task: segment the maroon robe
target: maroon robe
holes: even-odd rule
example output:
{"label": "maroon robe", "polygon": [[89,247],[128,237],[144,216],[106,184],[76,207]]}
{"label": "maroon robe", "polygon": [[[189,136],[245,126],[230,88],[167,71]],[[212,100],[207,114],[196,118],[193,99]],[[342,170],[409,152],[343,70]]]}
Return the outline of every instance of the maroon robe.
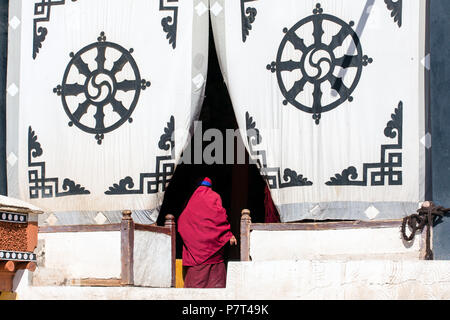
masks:
{"label": "maroon robe", "polygon": [[265,208],[265,223],[280,223],[281,221],[280,216],[274,204],[272,199],[270,190],[267,184],[266,183],[265,190],[265,198],[264,202]]}

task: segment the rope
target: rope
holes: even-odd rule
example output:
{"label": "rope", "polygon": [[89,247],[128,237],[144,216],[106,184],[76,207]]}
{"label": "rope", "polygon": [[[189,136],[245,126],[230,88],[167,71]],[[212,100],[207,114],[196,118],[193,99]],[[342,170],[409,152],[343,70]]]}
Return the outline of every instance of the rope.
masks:
{"label": "rope", "polygon": [[[436,221],[442,219],[450,210],[450,209],[439,206],[435,206],[433,202],[425,202],[421,208],[417,210],[417,214],[413,214],[409,216],[404,218],[402,223],[401,232],[404,240],[410,242],[415,238],[417,232],[419,231],[423,232],[424,229],[427,225],[426,244],[426,253],[425,260],[433,260],[434,257],[433,252],[431,249],[431,229],[434,225]],[[406,232],[406,225],[411,229],[411,234],[409,237]]]}

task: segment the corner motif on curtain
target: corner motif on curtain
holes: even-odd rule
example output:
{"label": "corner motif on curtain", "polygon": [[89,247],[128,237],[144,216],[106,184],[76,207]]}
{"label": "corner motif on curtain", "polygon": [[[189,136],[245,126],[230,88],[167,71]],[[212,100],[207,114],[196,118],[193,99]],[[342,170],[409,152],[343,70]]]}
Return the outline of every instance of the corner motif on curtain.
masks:
{"label": "corner motif on curtain", "polygon": [[29,170],[28,174],[30,199],[61,197],[79,195],[87,195],[91,193],[80,185],[69,179],[64,179],[62,188],[65,192],[59,192],[59,178],[48,178],[46,175],[46,162],[35,162],[33,161],[43,155],[43,150],[37,136],[30,125],[28,136],[28,164]]}
{"label": "corner motif on curtain", "polygon": [[164,192],[171,180],[175,170],[175,142],[174,138],[175,124],[175,118],[172,116],[166,126],[158,144],[159,149],[165,151],[170,151],[171,155],[163,156],[156,156],[156,172],[152,173],[141,173],[140,176],[138,189],[133,189],[135,185],[133,178],[129,176],[121,180],[118,184],[114,184],[110,189],[104,193],[107,195],[119,195],[142,194],[155,194],[161,191]]}
{"label": "corner motif on curtain", "polygon": [[[285,99],[282,104],[286,106],[290,104],[301,111],[314,115],[312,117],[316,124],[320,124],[322,114],[333,110],[347,101],[353,102],[352,94],[361,79],[363,68],[372,63],[373,59],[363,54],[361,42],[357,34],[353,29],[354,22],[347,23],[335,16],[323,13],[323,8],[317,3],[312,15],[305,18],[296,23],[291,29],[284,28],[285,35],[280,44],[276,60],[267,65],[266,69],[276,74],[278,83],[281,92]],[[313,29],[312,37],[314,41],[310,46],[306,45],[304,40],[298,36],[297,31],[305,25],[312,25]],[[331,23],[339,27],[338,33],[333,36],[329,44],[323,43],[324,29],[324,23]],[[302,52],[301,61],[282,60],[289,42],[295,49]],[[306,105],[298,98],[308,83],[314,87],[312,103]],[[295,70],[300,71],[301,76],[293,85],[288,87],[283,79],[283,72],[291,72]],[[351,45],[346,54],[339,57],[335,56],[336,49],[342,47],[347,38],[351,38]],[[328,82],[332,90],[330,94],[330,101],[327,105],[322,103],[324,95],[322,85]],[[343,80],[350,68],[355,70],[352,76],[347,87]]]}
{"label": "corner motif on curtain", "polygon": [[250,33],[250,30],[252,30],[252,24],[255,22],[257,14],[257,10],[253,7],[246,7],[246,3],[249,2],[258,1],[256,0],[241,0],[241,9],[242,31],[242,41],[245,43]]}
{"label": "corner motif on curtain", "polygon": [[390,0],[385,0],[388,10],[392,11],[391,12],[391,17],[393,17],[395,22],[397,23],[399,28],[401,28],[402,24],[402,1],[404,0],[396,0],[398,1]]}
{"label": "corner motif on curtain", "polygon": [[[53,89],[54,93],[61,97],[63,107],[70,120],[68,124],[71,127],[75,126],[84,132],[95,135],[98,145],[102,144],[106,134],[117,129],[127,122],[133,123],[132,115],[138,103],[142,91],[149,87],[152,83],[142,78],[137,64],[132,55],[133,49],[128,50],[115,43],[107,42],[105,33],[101,31],[98,41],[83,48],[76,54],[70,53],[71,60],[65,71],[62,84]],[[105,67],[107,49],[113,51],[120,57],[114,63],[110,70]],[[118,75],[128,64],[131,68],[133,75],[125,80],[118,81]],[[94,115],[95,125],[88,125],[84,118],[91,107],[96,111]],[[116,97],[119,92],[126,93],[130,92],[134,94],[130,102],[125,103]],[[70,75],[75,73],[84,76],[85,80],[81,83],[70,81]],[[91,71],[89,64],[85,62],[90,56],[95,58],[96,69]],[[84,100],[81,104],[70,98],[79,96],[83,96]],[[112,106],[113,113],[105,114],[105,108],[108,104]]]}
{"label": "corner motif on curtain", "polygon": [[[171,44],[174,50],[176,47],[177,35],[178,13],[178,7],[172,4],[178,4],[178,0],[160,0],[160,11],[171,11],[173,15],[165,17],[161,20],[161,24],[163,28],[163,31],[167,34],[166,38],[169,40],[169,44]],[[167,5],[164,3],[167,2]]]}
{"label": "corner motif on curtain", "polygon": [[[52,6],[64,5],[66,2],[66,0],[60,0],[56,1],[48,0],[41,0],[34,4],[34,11],[33,34],[33,59],[35,60],[39,51],[42,47],[42,44],[45,40],[49,30],[45,27],[40,25],[45,22],[49,22],[51,17],[51,10]],[[78,0],[71,0],[72,2],[76,2]]]}
{"label": "corner motif on curtain", "polygon": [[[402,163],[402,158],[403,138],[402,134],[403,122],[403,102],[400,102],[387,125],[384,132],[385,136],[391,139],[397,138],[397,143],[385,145],[381,145],[381,159],[380,163],[363,164],[363,180],[358,180],[358,173],[356,167],[352,166],[344,170],[341,174],[337,174],[325,185],[332,186],[383,186],[387,184],[391,186],[398,186],[403,184]],[[370,172],[370,182],[367,180]]]}
{"label": "corner motif on curtain", "polygon": [[264,179],[268,182],[270,189],[281,189],[293,187],[300,187],[311,186],[314,184],[307,178],[293,170],[285,168],[283,178],[282,176],[280,168],[268,168],[266,150],[255,150],[254,148],[262,143],[262,137],[259,130],[256,126],[256,123],[247,111],[246,116],[246,126],[248,143],[251,157],[256,160],[258,166]]}

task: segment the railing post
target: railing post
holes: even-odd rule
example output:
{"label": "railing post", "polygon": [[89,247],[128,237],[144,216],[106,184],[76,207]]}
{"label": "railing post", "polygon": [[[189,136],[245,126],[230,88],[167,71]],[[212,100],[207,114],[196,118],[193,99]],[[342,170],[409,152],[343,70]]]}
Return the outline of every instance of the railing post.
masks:
{"label": "railing post", "polygon": [[175,287],[176,285],[176,225],[175,218],[174,216],[169,214],[170,215],[166,215],[165,220],[165,224],[164,226],[170,229],[171,239],[171,270],[172,272],[171,287]]}
{"label": "railing post", "polygon": [[134,285],[134,263],[133,259],[134,243],[134,222],[131,216],[133,212],[129,211],[123,211],[123,215],[121,223],[121,286],[130,286]]}
{"label": "railing post", "polygon": [[250,210],[246,209],[242,211],[241,221],[240,232],[240,243],[241,249],[240,251],[241,261],[250,261],[250,235],[251,221]]}

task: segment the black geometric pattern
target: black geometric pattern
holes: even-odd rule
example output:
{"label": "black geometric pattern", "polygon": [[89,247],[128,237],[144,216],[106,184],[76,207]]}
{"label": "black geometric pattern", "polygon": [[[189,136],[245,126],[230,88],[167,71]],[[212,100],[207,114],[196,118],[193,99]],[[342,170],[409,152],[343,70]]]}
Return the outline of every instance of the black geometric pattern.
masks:
{"label": "black geometric pattern", "polygon": [[29,126],[28,143],[28,162],[29,170],[28,174],[29,186],[29,193],[30,199],[61,197],[79,195],[86,195],[91,193],[80,185],[69,179],[64,179],[62,188],[65,192],[59,192],[59,178],[46,178],[46,162],[33,162],[33,159],[40,158],[43,154],[43,150],[34,131]]}
{"label": "black geometric pattern", "polygon": [[[397,144],[381,145],[381,159],[380,163],[363,164],[363,176],[362,180],[358,180],[358,173],[356,168],[352,166],[344,170],[341,174],[337,174],[328,181],[325,185],[332,186],[370,186],[385,186],[387,184],[391,186],[399,186],[403,184],[402,162],[403,135],[402,137],[403,121],[403,103],[400,102],[386,127],[384,132],[385,136],[391,139],[397,138]],[[370,172],[370,183],[368,179],[369,170]]]}
{"label": "black geometric pattern", "polygon": [[28,252],[24,252],[6,251],[0,250],[0,261],[7,261],[28,262],[36,262],[36,254]]}
{"label": "black geometric pattern", "polygon": [[298,187],[311,186],[314,184],[305,177],[290,169],[285,169],[283,177],[281,175],[281,168],[268,168],[267,162],[266,150],[254,150],[255,147],[262,143],[262,137],[259,131],[256,127],[256,123],[247,111],[246,115],[246,125],[248,144],[252,158],[256,158],[256,162],[261,172],[262,177],[266,180],[271,190],[272,189],[282,189],[292,187]]}
{"label": "black geometric pattern", "polygon": [[246,42],[248,35],[249,37],[250,30],[252,30],[252,25],[255,21],[257,15],[257,11],[255,8],[251,7],[246,7],[245,3],[248,2],[258,1],[256,0],[241,0],[241,9],[242,31],[242,42]]}
{"label": "black geometric pattern", "polygon": [[391,12],[391,17],[393,17],[395,22],[397,23],[399,28],[401,28],[402,24],[402,1],[404,0],[396,0],[398,1],[390,0],[385,0],[388,10],[392,11]]}
{"label": "black geometric pattern", "polygon": [[[48,31],[46,27],[40,25],[45,22],[49,22],[51,17],[51,12],[52,6],[64,5],[67,2],[64,0],[59,0],[55,1],[49,0],[40,0],[40,2],[35,3],[34,10],[34,16],[35,16],[33,24],[33,59],[36,59],[37,55],[42,47],[42,43],[45,41]],[[71,0],[72,2],[76,2],[78,0]]]}
{"label": "black geometric pattern", "polygon": [[135,186],[133,179],[129,176],[121,180],[118,184],[114,184],[110,189],[104,193],[107,195],[119,195],[142,194],[155,194],[161,191],[165,192],[167,187],[171,180],[175,170],[175,142],[174,138],[175,124],[175,119],[173,115],[164,130],[164,134],[162,135],[158,144],[159,149],[172,152],[170,156],[158,156],[156,159],[156,173],[141,173],[140,176],[138,189],[133,189]]}
{"label": "black geometric pattern", "polygon": [[[72,58],[67,67],[63,79],[62,84],[54,88],[53,92],[60,96],[65,111],[70,120],[69,127],[75,126],[87,133],[95,135],[98,144],[101,145],[106,133],[112,132],[121,126],[126,122],[133,123],[132,115],[139,101],[141,91],[149,87],[151,83],[141,77],[139,69],[132,55],[133,49],[128,50],[117,44],[106,41],[106,37],[104,32],[102,32],[95,43],[89,45],[80,50],[77,54],[71,53],[70,56]],[[110,70],[105,67],[106,57],[107,50],[115,51],[119,57],[114,63]],[[87,115],[90,108],[94,108],[95,112],[95,128],[82,123],[82,118]],[[112,124],[106,125],[106,120],[105,107],[109,105],[112,106],[112,111],[119,117]],[[96,53],[95,61],[97,66],[95,70],[91,70],[88,64],[83,59],[84,54],[91,52]],[[126,79],[119,82],[117,76],[128,64],[133,72],[132,79]],[[68,78],[72,70],[85,77],[84,83],[68,83]],[[119,92],[125,93],[130,92],[134,93],[131,103],[125,103],[116,97]],[[77,105],[74,102],[70,103],[68,97],[75,97],[80,95],[84,95],[84,102]],[[93,96],[92,92],[97,92]]]}
{"label": "black geometric pattern", "polygon": [[0,212],[0,222],[17,223],[22,224],[26,224],[28,221],[28,215],[26,214],[12,213],[4,212]]}
{"label": "black geometric pattern", "polygon": [[172,16],[165,17],[161,20],[161,24],[163,28],[163,31],[167,34],[166,38],[169,40],[169,44],[171,44],[174,50],[175,48],[176,50],[177,35],[178,13],[178,6],[168,6],[164,5],[164,2],[170,3],[174,3],[178,4],[178,0],[160,0],[160,11],[172,11]]}
{"label": "black geometric pattern", "polygon": [[[317,4],[312,15],[301,20],[290,29],[284,28],[285,35],[279,47],[277,59],[266,66],[268,70],[276,74],[280,90],[284,97],[283,105],[291,105],[304,112],[312,114],[316,124],[319,125],[323,113],[331,111],[347,101],[353,102],[352,92],[356,89],[361,77],[363,68],[374,61],[370,57],[364,55],[358,35],[352,28],[355,24],[353,21],[348,24],[337,17],[323,13],[321,5]],[[297,50],[302,52],[301,61],[281,61],[288,42]],[[314,40],[312,45],[307,46],[304,40],[297,35],[297,30],[306,25],[313,25],[313,34]],[[328,82],[339,98],[327,104],[322,104],[323,92],[322,85]],[[323,43],[324,23],[331,23],[339,27],[339,32],[333,36],[329,44]],[[296,98],[304,91],[307,83],[314,87],[312,105],[305,105]],[[290,88],[286,87],[283,78],[283,72],[291,72],[298,69],[302,76]],[[356,50],[356,55],[349,51],[341,57],[336,57],[335,50],[343,46],[347,38],[351,39],[352,45]],[[348,88],[343,79],[349,68],[357,69]]]}

